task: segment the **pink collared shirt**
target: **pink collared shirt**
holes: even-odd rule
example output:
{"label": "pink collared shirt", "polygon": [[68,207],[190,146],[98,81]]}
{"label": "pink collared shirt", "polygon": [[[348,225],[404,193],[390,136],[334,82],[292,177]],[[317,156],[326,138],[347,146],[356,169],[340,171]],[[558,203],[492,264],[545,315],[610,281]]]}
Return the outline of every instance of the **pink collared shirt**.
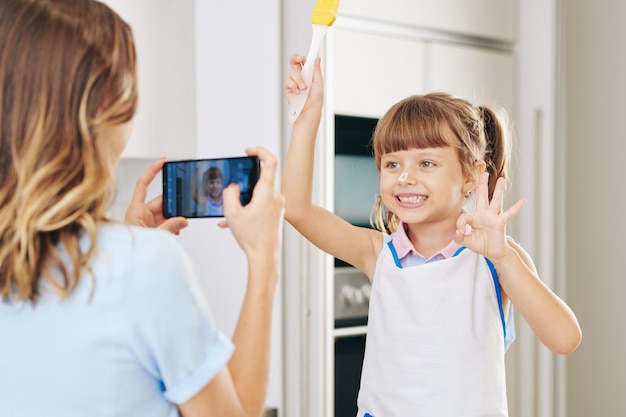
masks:
{"label": "pink collared shirt", "polygon": [[396,231],[393,235],[392,242],[402,266],[403,267],[408,267],[415,266],[430,262],[451,258],[462,246],[454,241],[451,241],[448,245],[432,256],[427,259],[416,250],[406,234],[405,225],[402,221],[398,226]]}

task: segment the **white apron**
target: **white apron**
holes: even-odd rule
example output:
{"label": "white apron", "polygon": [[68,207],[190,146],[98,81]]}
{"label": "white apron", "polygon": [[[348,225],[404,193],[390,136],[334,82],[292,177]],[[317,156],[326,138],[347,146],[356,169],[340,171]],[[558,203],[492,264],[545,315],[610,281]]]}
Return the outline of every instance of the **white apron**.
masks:
{"label": "white apron", "polygon": [[370,416],[377,417],[508,417],[506,395],[504,353],[504,320],[498,281],[484,257],[466,249],[451,258],[404,269],[400,267],[391,242],[386,242],[378,260],[371,294],[365,355],[358,401],[358,417]]}

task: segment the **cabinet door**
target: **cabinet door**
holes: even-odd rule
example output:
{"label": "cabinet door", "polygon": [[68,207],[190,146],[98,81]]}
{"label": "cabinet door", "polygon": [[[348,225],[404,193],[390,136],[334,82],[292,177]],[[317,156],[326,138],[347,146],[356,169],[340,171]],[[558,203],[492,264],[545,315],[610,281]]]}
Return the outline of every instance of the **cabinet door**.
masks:
{"label": "cabinet door", "polygon": [[[446,91],[456,96],[470,100],[473,104],[497,104],[503,106],[507,111],[512,123],[511,128],[516,127],[517,113],[517,92],[516,59],[512,53],[489,50],[463,46],[438,44],[432,46],[431,56],[432,60],[432,78],[429,86],[431,91]],[[505,206],[509,206],[517,200],[519,193],[516,161],[511,161],[510,173],[517,181],[510,182],[506,195]],[[508,229],[515,235],[517,231],[515,222]]]}
{"label": "cabinet door", "polygon": [[514,40],[516,32],[516,11],[515,0],[367,0],[341,0],[339,13],[352,16],[417,26],[463,34],[510,41]]}
{"label": "cabinet door", "polygon": [[421,42],[378,35],[361,33],[340,29],[336,29],[329,32],[330,67],[329,86],[328,91],[333,93],[332,101],[335,113],[349,115],[379,118],[396,102],[410,95],[424,92],[423,72],[424,63],[422,58],[424,46]]}
{"label": "cabinet door", "polygon": [[516,60],[513,53],[490,50],[464,46],[441,44],[433,44],[430,56],[432,57],[431,78],[428,88],[432,91],[445,91],[460,97],[471,100],[474,104],[495,103],[504,106],[514,117],[516,110],[517,86],[516,67]]}
{"label": "cabinet door", "polygon": [[139,103],[134,122],[134,131],[122,156],[134,158],[157,158],[165,156],[171,159],[189,158],[195,156],[196,128],[194,54],[194,0],[188,0],[173,2],[155,2],[151,0],[104,0],[108,5],[119,14],[132,28],[137,52]]}

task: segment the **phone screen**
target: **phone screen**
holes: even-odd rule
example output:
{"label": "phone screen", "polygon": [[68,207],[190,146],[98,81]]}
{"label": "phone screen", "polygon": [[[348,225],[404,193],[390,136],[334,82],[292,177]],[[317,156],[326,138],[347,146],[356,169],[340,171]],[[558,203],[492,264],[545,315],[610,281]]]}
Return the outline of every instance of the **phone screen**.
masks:
{"label": "phone screen", "polygon": [[188,218],[211,217],[224,217],[222,192],[229,184],[234,183],[239,186],[241,194],[241,204],[246,205],[252,197],[252,192],[260,173],[260,162],[257,157],[240,157],[176,161],[166,162],[163,167],[163,213],[165,217],[182,216]]}

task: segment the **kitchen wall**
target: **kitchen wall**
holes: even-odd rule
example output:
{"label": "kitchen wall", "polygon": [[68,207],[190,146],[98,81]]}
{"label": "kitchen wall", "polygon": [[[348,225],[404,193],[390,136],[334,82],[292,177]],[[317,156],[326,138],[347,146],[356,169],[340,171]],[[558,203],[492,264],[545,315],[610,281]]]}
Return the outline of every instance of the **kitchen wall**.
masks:
{"label": "kitchen wall", "polygon": [[626,231],[623,212],[626,205],[626,163],[626,139],[622,125],[626,112],[626,57],[624,51],[626,3],[619,0],[563,0],[563,67],[562,78],[564,174],[560,181],[564,189],[563,211],[565,216],[564,244],[567,278],[567,297],[581,324],[583,332],[583,343],[567,360],[567,393],[568,417],[611,416],[625,416],[624,387],[626,383],[626,335],[624,331],[626,283],[626,275],[623,263]]}
{"label": "kitchen wall", "polygon": [[[197,157],[223,157],[243,155],[246,147],[262,145],[280,158],[280,124],[282,112],[282,63],[279,58],[280,30],[280,0],[246,1],[217,1],[195,0],[196,79]],[[247,267],[244,256],[229,231],[217,228],[215,221],[195,221],[180,238],[203,271],[203,289],[216,314],[218,324],[230,334],[234,329],[246,284]],[[267,402],[268,406],[279,407],[282,403],[282,312],[281,287],[279,286],[275,303],[272,340],[270,381]]]}

